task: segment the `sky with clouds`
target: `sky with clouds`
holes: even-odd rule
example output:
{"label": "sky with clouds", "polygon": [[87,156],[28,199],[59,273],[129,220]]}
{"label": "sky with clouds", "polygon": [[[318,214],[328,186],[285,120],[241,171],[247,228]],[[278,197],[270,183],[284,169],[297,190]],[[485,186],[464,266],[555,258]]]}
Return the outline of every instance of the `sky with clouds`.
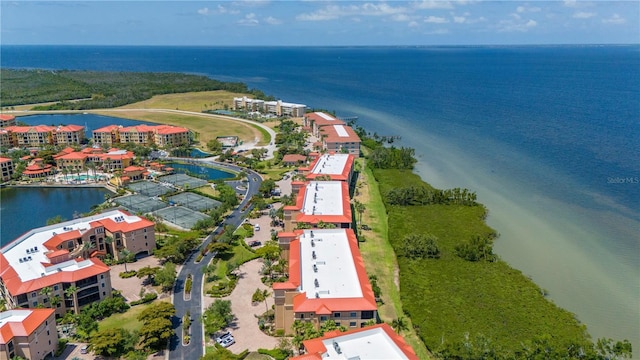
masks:
{"label": "sky with clouds", "polygon": [[583,44],[640,43],[640,1],[584,1],[580,0],[554,1],[429,1],[316,1],[312,0],[284,1],[255,0],[239,1],[28,1],[1,0],[0,5],[0,44],[141,45],[253,46],[258,45],[276,46],[373,45],[472,45],[495,44]]}

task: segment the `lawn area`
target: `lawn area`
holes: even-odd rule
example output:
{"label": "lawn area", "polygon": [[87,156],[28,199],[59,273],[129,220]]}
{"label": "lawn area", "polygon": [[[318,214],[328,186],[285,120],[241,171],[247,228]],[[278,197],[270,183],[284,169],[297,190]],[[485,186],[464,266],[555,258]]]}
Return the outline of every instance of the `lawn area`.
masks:
{"label": "lawn area", "polygon": [[220,90],[218,91],[191,92],[185,93],[167,94],[154,96],[150,99],[132,104],[130,104],[120,107],[122,109],[141,109],[175,109],[198,112],[206,110],[224,109],[225,104],[231,109],[234,97],[241,97],[247,95]]}
{"label": "lawn area", "polygon": [[[541,289],[518,270],[499,260],[494,262],[479,261],[473,262],[464,260],[455,254],[456,245],[468,240],[474,235],[486,235],[494,232],[483,220],[485,209],[481,206],[443,205],[428,205],[424,206],[388,206],[389,238],[393,247],[398,252],[406,235],[428,233],[436,236],[441,255],[440,259],[423,259],[411,260],[399,254],[398,259],[400,270],[400,293],[404,310],[409,314],[414,325],[418,327],[420,336],[430,350],[435,350],[444,345],[462,344],[467,336],[472,339],[481,336],[487,338],[495,349],[511,352],[521,349],[524,343],[544,334],[549,334],[551,346],[566,348],[569,343],[584,343],[587,339],[585,328],[569,312],[558,307],[543,296]],[[374,174],[379,183],[382,195],[393,188],[415,185],[421,182],[419,176],[405,171],[389,170],[375,170]]]}
{"label": "lawn area", "polygon": [[144,304],[131,307],[127,312],[114,314],[100,321],[99,322],[99,330],[123,328],[129,331],[138,331],[142,327],[142,323],[136,319],[141,312],[152,304],[161,301],[171,301],[169,297],[162,300],[157,300],[148,304]]}
{"label": "lawn area", "polygon": [[285,173],[291,170],[293,168],[288,168],[280,166],[272,166],[272,168],[268,168],[262,169],[259,171],[262,176],[265,180],[270,179],[274,180],[275,181],[281,180]]}
{"label": "lawn area", "polygon": [[[227,275],[227,265],[229,262],[233,262],[237,264],[242,264],[258,257],[257,255],[249,250],[239,243],[236,243],[232,249],[232,253],[222,258],[218,258],[216,262],[215,261],[216,266],[214,274],[218,280],[214,281],[206,281],[206,275],[205,278],[205,283],[203,289],[204,294],[207,294],[213,287],[215,285],[221,282],[228,282],[231,280]],[[237,241],[244,241],[243,238]]]}
{"label": "lawn area", "polygon": [[[368,225],[372,230],[365,231],[361,229],[360,234],[364,236],[367,241],[360,243],[360,250],[363,257],[367,274],[377,276],[378,285],[381,289],[383,304],[378,306],[379,315],[382,321],[389,323],[403,314],[403,307],[398,286],[398,266],[395,253],[388,239],[388,221],[385,208],[379,190],[378,185],[373,176],[371,169],[366,168],[365,172],[361,173],[357,185],[357,194],[354,198],[367,205],[362,217],[362,223]],[[431,358],[424,344],[417,335],[411,325],[410,319],[407,318],[409,331],[403,333],[403,336],[421,359]],[[355,161],[362,163],[360,169],[365,169],[364,159],[360,158]]]}

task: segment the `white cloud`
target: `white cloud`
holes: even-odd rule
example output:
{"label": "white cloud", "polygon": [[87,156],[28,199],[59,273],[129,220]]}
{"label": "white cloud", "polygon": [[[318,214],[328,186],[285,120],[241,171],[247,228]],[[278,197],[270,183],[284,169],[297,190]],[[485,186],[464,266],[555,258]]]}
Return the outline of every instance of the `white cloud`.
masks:
{"label": "white cloud", "polygon": [[622,17],[616,13],[617,14],[613,14],[610,18],[604,19],[602,21],[603,23],[610,24],[622,24],[626,23],[626,19]]}
{"label": "white cloud", "polygon": [[425,34],[430,35],[444,35],[449,33],[449,30],[445,28],[442,28],[431,31],[425,32]]}
{"label": "white cloud", "polygon": [[455,23],[465,23],[466,21],[466,17],[462,16],[453,16],[453,19]]}
{"label": "white cloud", "polygon": [[408,23],[408,26],[413,28],[414,27],[419,27],[419,25],[416,21],[412,21]]}
{"label": "white cloud", "polygon": [[594,4],[589,1],[568,0],[567,0],[564,0],[564,5],[565,7],[574,8],[580,8],[589,7],[594,6],[592,5]]}
{"label": "white cloud", "polygon": [[394,21],[401,22],[408,22],[412,20],[413,19],[409,16],[405,14],[395,14],[390,18]]}
{"label": "white cloud", "polygon": [[278,25],[282,24],[282,21],[271,16],[268,17],[263,20],[268,24],[273,25]]}
{"label": "white cloud", "polygon": [[392,16],[402,14],[406,14],[409,12],[407,8],[401,6],[395,7],[385,3],[360,3],[352,5],[328,5],[323,8],[310,13],[304,13],[296,16],[296,20],[303,21],[322,21],[331,20],[344,17],[357,16]]}
{"label": "white cloud", "polygon": [[537,26],[537,22],[531,18],[527,21],[522,21],[509,19],[500,21],[497,25],[498,32],[526,32],[531,29]]}
{"label": "white cloud", "polygon": [[580,11],[575,13],[571,16],[574,18],[581,19],[587,19],[593,17],[597,15],[596,13]]}
{"label": "white cloud", "polygon": [[430,16],[424,19],[425,24],[426,23],[434,23],[439,24],[448,23],[449,21],[449,20],[443,17]]}
{"label": "white cloud", "polygon": [[197,13],[201,15],[205,15],[205,16],[210,14],[210,10],[206,7],[205,8],[199,9],[198,8]]}
{"label": "white cloud", "polygon": [[246,14],[244,19],[239,20],[238,23],[239,25],[250,26],[255,26],[259,24],[259,21],[254,13],[248,13],[250,14]]}
{"label": "white cloud", "polygon": [[537,12],[541,11],[541,9],[540,7],[524,6],[519,6],[515,9],[518,13]]}
{"label": "white cloud", "polygon": [[413,4],[416,9],[452,9],[453,5],[448,1],[428,0],[424,0]]}

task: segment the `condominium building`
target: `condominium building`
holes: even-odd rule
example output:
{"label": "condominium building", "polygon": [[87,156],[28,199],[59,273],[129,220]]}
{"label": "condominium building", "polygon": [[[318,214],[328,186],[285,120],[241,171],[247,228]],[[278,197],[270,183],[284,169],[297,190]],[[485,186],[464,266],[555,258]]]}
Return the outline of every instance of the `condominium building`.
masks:
{"label": "condominium building", "polygon": [[419,360],[414,351],[405,341],[400,335],[396,334],[388,324],[384,323],[369,326],[344,332],[337,330],[325,333],[322,337],[303,341],[303,346],[306,354],[291,358],[293,360],[323,360],[368,359],[386,359],[409,360]]}
{"label": "condominium building", "polygon": [[97,145],[102,145],[111,146],[114,144],[120,143],[119,128],[122,126],[114,125],[111,125],[97,129],[92,132],[93,136],[93,143]]}
{"label": "condominium building", "polygon": [[16,125],[16,120],[15,116],[7,114],[0,114],[0,129],[3,128]]}
{"label": "condominium building", "polygon": [[0,313],[0,360],[10,360],[19,357],[32,360],[41,360],[47,358],[53,358],[58,344],[58,334],[56,328],[56,322],[53,309],[17,309],[6,311]]}
{"label": "condominium building", "polygon": [[295,231],[295,236],[289,241],[289,278],[287,282],[273,284],[275,304],[275,326],[277,330],[284,330],[287,334],[291,333],[291,327],[295,320],[311,322],[318,328],[323,321],[332,320],[339,326],[350,328],[359,328],[376,319],[377,307],[372,288],[365,270],[355,234],[352,229],[308,229]]}
{"label": "condominium building", "polygon": [[105,145],[109,146],[118,143],[133,143],[143,145],[155,145],[162,148],[176,147],[190,143],[191,139],[191,135],[190,130],[186,128],[168,125],[141,125],[126,127],[111,125],[93,131],[93,142],[97,145]]}
{"label": "condominium building", "polygon": [[6,181],[10,180],[14,172],[14,167],[12,158],[8,158],[0,157],[0,181]]}
{"label": "condominium building", "polygon": [[249,111],[255,111],[279,116],[302,117],[306,111],[307,105],[284,102],[280,100],[274,101],[267,101],[249,98],[245,96],[243,97],[235,97],[233,100],[233,108],[237,110],[242,109]]}
{"label": "condominium building", "polygon": [[84,142],[85,138],[84,126],[74,125],[67,125],[65,126],[59,126],[54,130],[55,142],[58,145],[65,145],[80,144]]}
{"label": "condominium building", "polygon": [[359,137],[351,127],[344,125],[333,125],[329,126],[320,127],[320,137],[322,141],[322,146],[323,150],[330,152],[342,153],[343,152],[351,154],[357,157],[360,157],[360,147],[361,141]]}
{"label": "condominium building", "polygon": [[313,181],[303,184],[299,187],[296,183],[294,188],[296,199],[296,204],[283,207],[284,215],[285,231],[291,231],[297,227],[305,226],[317,227],[320,223],[331,224],[339,228],[350,228],[353,220],[350,202],[350,198],[348,184],[343,181]]}
{"label": "condominium building", "polygon": [[132,165],[135,156],[133,152],[115,148],[111,149],[106,153],[100,148],[87,148],[77,152],[70,148],[66,148],[54,157],[57,169],[66,169],[69,171],[81,171],[86,170],[88,163],[92,163],[97,167],[107,171],[120,170]]}
{"label": "condominium building", "polygon": [[329,114],[322,112],[314,112],[305,114],[303,120],[303,126],[311,130],[311,132],[314,136],[319,137],[321,136],[320,131],[321,128],[326,126],[341,125],[345,125],[344,121],[341,120]]}
{"label": "condominium building", "polygon": [[307,180],[319,180],[323,179],[337,181],[344,181],[351,185],[355,158],[353,155],[340,153],[331,153],[318,156],[312,163],[307,166],[299,168],[299,171],[304,175]]}
{"label": "condominium building", "polygon": [[112,292],[109,269],[100,259],[108,254],[116,259],[120,258],[121,251],[126,248],[133,254],[149,254],[156,246],[153,222],[120,210],[114,210],[108,212],[31,230],[7,245],[0,250],[0,294],[5,300],[9,308],[23,307],[54,306],[58,316],[70,310],[78,311],[83,306],[110,296]]}

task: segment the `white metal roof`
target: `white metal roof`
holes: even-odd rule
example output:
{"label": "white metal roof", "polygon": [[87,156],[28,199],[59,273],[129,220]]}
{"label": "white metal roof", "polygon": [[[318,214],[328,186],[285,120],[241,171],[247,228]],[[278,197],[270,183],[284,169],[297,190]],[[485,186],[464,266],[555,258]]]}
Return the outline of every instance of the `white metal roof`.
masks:
{"label": "white metal roof", "polygon": [[31,314],[32,310],[26,309],[14,309],[16,310],[11,310],[0,312],[0,328],[7,323],[13,322],[18,323],[22,322]]}
{"label": "white metal roof", "polygon": [[323,356],[324,359],[407,359],[406,355],[398,347],[382,328],[378,328],[372,329],[336,337],[322,341],[328,351]]}
{"label": "white metal roof", "polygon": [[342,193],[342,182],[338,181],[311,181],[305,188],[304,204],[301,212],[307,215],[344,215],[343,202],[343,198],[345,194]]}
{"label": "white metal roof", "polygon": [[310,173],[319,174],[338,175],[342,174],[346,165],[349,155],[347,154],[323,154],[319,159]]}
{"label": "white metal roof", "polygon": [[358,298],[363,296],[348,238],[345,229],[314,229],[304,231],[300,238],[301,291],[306,292],[307,299],[320,298]]}
{"label": "white metal roof", "polygon": [[333,116],[327,114],[322,112],[315,112],[315,114],[323,118],[323,119],[331,121],[336,120]]}

